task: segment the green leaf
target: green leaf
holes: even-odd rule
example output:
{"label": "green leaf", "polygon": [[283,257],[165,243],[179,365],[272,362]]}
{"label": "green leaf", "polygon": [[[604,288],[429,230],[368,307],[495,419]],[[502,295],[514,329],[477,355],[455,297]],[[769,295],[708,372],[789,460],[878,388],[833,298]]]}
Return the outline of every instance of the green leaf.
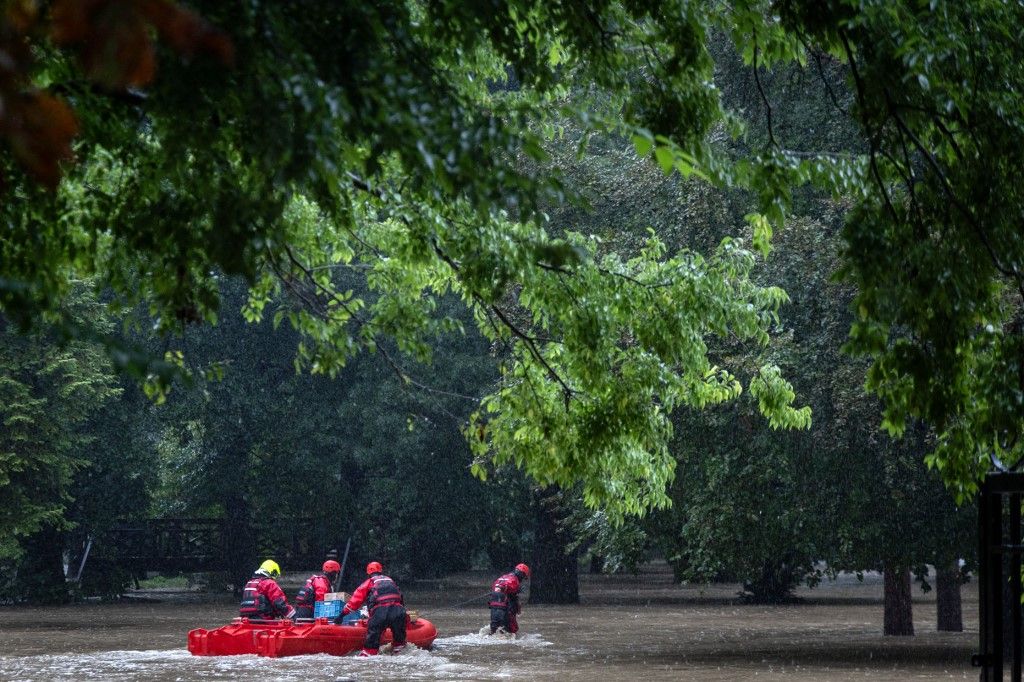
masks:
{"label": "green leaf", "polygon": [[632,137],[632,139],[635,149],[638,156],[643,157],[647,156],[650,152],[654,144],[653,138],[649,135],[637,134]]}
{"label": "green leaf", "polygon": [[670,175],[675,165],[675,159],[672,151],[669,147],[663,146],[657,146],[654,151],[656,160],[665,175]]}

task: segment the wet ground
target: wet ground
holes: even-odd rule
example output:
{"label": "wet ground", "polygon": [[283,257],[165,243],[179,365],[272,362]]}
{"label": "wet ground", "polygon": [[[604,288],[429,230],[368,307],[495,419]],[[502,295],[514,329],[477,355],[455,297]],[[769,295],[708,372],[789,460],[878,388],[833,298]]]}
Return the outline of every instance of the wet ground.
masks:
{"label": "wet ground", "polygon": [[925,680],[976,679],[968,661],[977,641],[977,601],[972,583],[964,587],[965,633],[936,633],[934,598],[915,589],[914,617],[917,636],[906,638],[882,637],[881,580],[869,574],[862,584],[850,575],[801,593],[803,603],[778,606],[743,605],[735,601],[736,586],[674,586],[665,566],[650,566],[638,576],[582,576],[580,606],[526,606],[520,623],[525,636],[517,642],[496,641],[475,634],[488,618],[483,598],[459,605],[486,590],[493,575],[473,572],[406,588],[407,603],[438,626],[439,636],[432,652],[417,650],[375,659],[321,656],[269,659],[252,656],[207,658],[191,657],[185,648],[186,632],[193,627],[217,627],[235,615],[237,606],[226,598],[203,603],[196,595],[163,594],[161,603],[97,604],[42,609],[0,608],[0,680],[224,680],[228,679],[293,680],[439,680],[544,679],[565,682],[576,680]]}

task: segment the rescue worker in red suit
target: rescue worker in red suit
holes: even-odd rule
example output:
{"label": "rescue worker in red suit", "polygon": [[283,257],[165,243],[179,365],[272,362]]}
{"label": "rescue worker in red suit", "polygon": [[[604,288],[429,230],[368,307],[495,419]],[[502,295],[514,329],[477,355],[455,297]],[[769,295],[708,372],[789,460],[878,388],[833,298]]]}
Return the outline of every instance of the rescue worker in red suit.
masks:
{"label": "rescue worker in red suit", "polygon": [[322,573],[317,573],[311,576],[297,594],[295,602],[296,618],[314,618],[314,602],[323,602],[325,594],[332,590],[332,586],[340,572],[341,568],[337,561],[329,560],[322,565]]}
{"label": "rescue worker in red suit", "polygon": [[518,632],[517,616],[521,613],[521,606],[519,600],[521,588],[521,581],[529,579],[531,569],[525,564],[519,563],[513,571],[500,577],[493,583],[489,601],[489,605],[491,613],[490,633],[494,634],[498,628],[502,628],[507,632],[514,634]]}
{"label": "rescue worker in red suit", "polygon": [[275,561],[267,559],[255,572],[252,577],[243,588],[243,593],[239,611],[241,616],[250,618],[267,620],[279,618],[286,618],[290,619],[295,617],[295,609],[288,604],[286,596],[275,580],[281,573],[279,566]]}
{"label": "rescue worker in red suit", "polygon": [[367,631],[361,656],[372,656],[379,654],[380,640],[385,629],[391,628],[394,654],[399,651],[406,645],[406,627],[408,619],[402,595],[396,583],[389,577],[383,574],[382,564],[375,561],[369,563],[366,570],[368,577],[353,593],[335,622],[340,625],[343,617],[360,609],[365,603],[369,613]]}

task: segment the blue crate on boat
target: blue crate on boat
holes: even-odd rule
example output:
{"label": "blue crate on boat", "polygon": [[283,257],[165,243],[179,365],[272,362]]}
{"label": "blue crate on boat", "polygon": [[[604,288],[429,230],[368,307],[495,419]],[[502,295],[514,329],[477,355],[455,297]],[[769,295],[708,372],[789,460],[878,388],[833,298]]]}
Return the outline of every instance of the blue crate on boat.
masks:
{"label": "blue crate on boat", "polygon": [[340,614],[345,602],[338,600],[330,601],[317,601],[314,605],[314,618],[335,618]]}

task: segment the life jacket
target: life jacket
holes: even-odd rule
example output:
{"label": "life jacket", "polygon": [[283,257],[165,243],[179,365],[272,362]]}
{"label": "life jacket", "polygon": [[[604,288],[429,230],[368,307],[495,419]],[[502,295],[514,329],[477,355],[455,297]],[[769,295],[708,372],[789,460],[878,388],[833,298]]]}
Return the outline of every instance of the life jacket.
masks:
{"label": "life jacket", "polygon": [[519,582],[514,573],[509,573],[501,576],[493,583],[488,605],[492,608],[508,608],[513,600],[518,599]]}
{"label": "life jacket", "polygon": [[305,584],[299,591],[297,595],[295,605],[299,607],[312,607],[316,601],[322,601],[323,595],[331,590],[331,586],[329,580],[323,574],[316,574],[307,579]]}
{"label": "life jacket", "polygon": [[259,619],[272,615],[272,608],[267,598],[259,589],[260,584],[269,578],[261,577],[253,577],[244,586],[239,610],[241,617],[246,617]]}
{"label": "life jacket", "polygon": [[404,603],[402,595],[397,585],[390,577],[380,574],[370,577],[371,584],[366,602],[369,611],[372,611],[381,606],[387,606],[400,605]]}

